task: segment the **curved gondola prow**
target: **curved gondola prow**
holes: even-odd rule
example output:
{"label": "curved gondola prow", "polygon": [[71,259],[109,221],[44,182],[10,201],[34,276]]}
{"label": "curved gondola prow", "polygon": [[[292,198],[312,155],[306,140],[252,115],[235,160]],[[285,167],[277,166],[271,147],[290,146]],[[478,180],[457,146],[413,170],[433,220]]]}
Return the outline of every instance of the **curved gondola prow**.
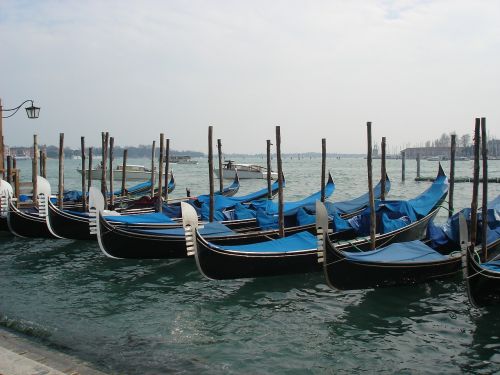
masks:
{"label": "curved gondola prow", "polygon": [[174,191],[176,185],[175,181],[174,172],[173,174],[173,169],[171,169],[170,174],[170,181],[168,183],[168,193],[170,193]]}
{"label": "curved gondola prow", "polygon": [[39,194],[38,196],[39,208],[39,216],[44,218],[47,226],[47,228],[51,235],[52,235],[56,238],[60,239],[64,239],[65,238],[59,235],[53,230],[49,217],[49,205],[53,203],[50,202],[50,197],[45,195],[46,194]]}
{"label": "curved gondola prow", "polygon": [[7,181],[0,179],[0,217],[4,217],[4,219],[7,215],[8,209],[8,201],[13,195],[13,189],[12,187]]}
{"label": "curved gondola prow", "polygon": [[106,220],[103,218],[101,218],[102,214],[102,210],[96,210],[95,213],[95,227],[92,226],[92,224],[89,224],[91,228],[96,228],[93,230],[91,229],[91,234],[96,234],[96,235],[98,242],[99,247],[102,253],[107,257],[114,259],[122,259],[112,255],[107,251],[106,250],[104,245],[102,241],[101,224],[101,220]]}
{"label": "curved gondola prow", "polygon": [[181,201],[181,206],[183,227],[185,232],[186,246],[187,255],[191,256],[196,254],[196,234],[195,232],[198,227],[198,216],[194,208],[189,204]]}
{"label": "curved gondola prow", "polygon": [[329,220],[328,213],[325,206],[321,201],[317,200],[316,203],[316,229],[317,245],[317,249],[318,263],[323,264],[325,257],[325,253],[324,255],[325,248],[324,244],[327,239],[328,235]]}
{"label": "curved gondola prow", "polygon": [[89,199],[88,203],[89,213],[89,228],[90,234],[95,235],[99,238],[98,232],[97,212],[104,210],[105,206],[105,200],[100,190],[95,187],[90,187],[89,192]]}

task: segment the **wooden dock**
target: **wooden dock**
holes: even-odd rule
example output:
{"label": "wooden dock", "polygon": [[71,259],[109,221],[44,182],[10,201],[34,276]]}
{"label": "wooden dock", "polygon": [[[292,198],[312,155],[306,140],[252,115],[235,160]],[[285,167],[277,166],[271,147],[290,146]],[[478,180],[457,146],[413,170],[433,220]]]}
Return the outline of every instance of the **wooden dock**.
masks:
{"label": "wooden dock", "polygon": [[[455,184],[456,183],[469,183],[473,182],[473,178],[471,177],[459,177],[454,179]],[[416,176],[415,181],[422,182],[433,182],[435,179],[435,177],[417,177]],[[489,183],[500,183],[500,177],[495,177],[497,178],[488,178],[487,181]],[[479,180],[481,184],[483,180],[481,177]]]}

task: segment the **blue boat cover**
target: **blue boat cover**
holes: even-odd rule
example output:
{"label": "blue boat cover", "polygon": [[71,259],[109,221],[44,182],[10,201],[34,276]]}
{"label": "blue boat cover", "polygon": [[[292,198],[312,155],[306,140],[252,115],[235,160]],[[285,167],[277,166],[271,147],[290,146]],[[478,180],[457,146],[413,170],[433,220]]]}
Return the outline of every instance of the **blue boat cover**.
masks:
{"label": "blue boat cover", "polygon": [[488,270],[500,273],[500,260],[493,260],[495,261],[486,262],[481,264],[481,268],[482,267]]}
{"label": "blue boat cover", "polygon": [[[433,223],[429,223],[428,232],[428,237],[431,241],[432,246],[436,245],[440,246],[449,244],[450,242],[458,245],[460,241],[459,230],[459,215],[462,214],[466,219],[470,231],[471,209],[469,208],[465,208],[448,219],[446,223],[439,225]],[[487,244],[493,243],[495,241],[500,237],[500,194],[492,201],[488,203],[488,219]],[[481,235],[482,221],[482,213],[478,212],[478,234]],[[478,240],[482,241],[479,237]]]}
{"label": "blue boat cover", "polygon": [[[203,228],[199,229],[199,233],[203,236],[213,236],[215,235],[220,236],[231,235],[235,233],[235,232],[226,226],[220,223],[216,222],[204,224]],[[166,229],[133,229],[133,232],[139,233],[163,235],[185,237],[185,230],[181,227],[176,228]]]}
{"label": "blue boat cover", "polygon": [[107,216],[103,215],[106,220],[110,222],[129,224],[164,223],[166,224],[174,222],[171,218],[167,216],[162,213],[149,213],[145,214],[131,215],[127,215]]}
{"label": "blue boat cover", "polygon": [[232,251],[263,253],[284,253],[296,251],[316,249],[317,245],[316,237],[312,234],[306,231],[303,231],[287,237],[251,244],[242,245],[222,246],[210,244],[215,248]]}
{"label": "blue boat cover", "polygon": [[391,245],[370,251],[356,253],[350,252],[345,252],[344,254],[347,260],[369,263],[407,263],[424,262],[437,261],[446,259],[448,258],[420,241],[414,241],[391,244]]}
{"label": "blue boat cover", "polygon": [[[321,198],[321,191],[319,191],[301,200],[293,202],[285,202],[283,208],[285,216],[295,215],[299,208],[306,206],[315,204],[315,202]],[[271,200],[264,200],[260,201],[252,202],[251,204],[256,210],[261,209],[265,211],[268,215],[274,215],[278,213],[279,207],[278,203]],[[333,193],[335,189],[335,185],[330,175],[328,182],[325,186],[325,196],[326,198],[330,197]]]}
{"label": "blue boat cover", "polygon": [[[369,202],[369,194],[368,192],[354,199],[346,201],[337,202],[329,203],[328,201],[327,210],[329,214],[334,211],[340,214],[348,214],[356,211],[364,207],[368,206]],[[374,195],[375,199],[380,198],[382,189],[380,181],[374,188]],[[391,184],[389,179],[387,176],[386,181],[386,195],[390,190]]]}
{"label": "blue boat cover", "polygon": [[[446,176],[440,173],[431,186],[417,197],[406,201],[396,200],[375,201],[375,209],[377,213],[377,233],[386,233],[405,226],[429,214],[436,205],[446,196],[448,189],[448,180]],[[334,224],[340,226],[333,229],[339,231],[349,227],[353,228],[360,235],[368,235],[370,230],[369,226],[370,220],[370,208],[368,207],[360,214],[348,220],[343,220],[339,216],[332,215],[334,218]]]}
{"label": "blue boat cover", "polygon": [[[237,203],[244,203],[249,202],[266,197],[268,192],[267,187],[258,191],[242,196],[224,197],[226,196],[216,195],[214,198],[214,209],[220,211],[224,209],[230,209],[234,207]],[[210,202],[210,195],[201,195],[197,197],[197,201],[208,206]],[[278,182],[277,181],[272,184],[272,191],[276,191]]]}

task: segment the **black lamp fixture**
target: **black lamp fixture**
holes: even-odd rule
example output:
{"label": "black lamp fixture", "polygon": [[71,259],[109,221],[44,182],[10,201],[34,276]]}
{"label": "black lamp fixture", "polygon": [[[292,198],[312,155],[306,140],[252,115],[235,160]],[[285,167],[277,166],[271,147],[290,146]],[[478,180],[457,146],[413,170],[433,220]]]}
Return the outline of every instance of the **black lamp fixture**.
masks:
{"label": "black lamp fixture", "polygon": [[33,119],[35,119],[39,117],[40,107],[38,107],[34,106],[34,104],[33,100],[26,100],[18,106],[14,108],[10,109],[4,109],[2,108],[1,112],[3,112],[13,112],[3,117],[3,113],[2,114],[2,118],[8,118],[14,116],[17,112],[24,104],[28,103],[32,104],[28,107],[26,107],[26,111],[28,118]]}

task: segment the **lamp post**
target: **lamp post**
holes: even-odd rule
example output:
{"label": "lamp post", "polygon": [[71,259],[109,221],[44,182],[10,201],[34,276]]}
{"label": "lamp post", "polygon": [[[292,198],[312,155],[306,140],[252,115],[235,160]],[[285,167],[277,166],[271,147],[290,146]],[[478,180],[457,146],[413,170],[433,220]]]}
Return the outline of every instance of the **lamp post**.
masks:
{"label": "lamp post", "polygon": [[[39,117],[40,107],[35,107],[33,101],[34,100],[26,100],[18,106],[14,108],[8,109],[3,109],[2,104],[0,98],[0,172],[3,177],[4,171],[4,150],[3,127],[3,118],[9,118],[15,115],[21,107],[22,108],[26,103],[30,103],[30,106],[25,108],[28,118],[34,119]],[[11,112],[7,114],[4,117],[4,112]]]}

